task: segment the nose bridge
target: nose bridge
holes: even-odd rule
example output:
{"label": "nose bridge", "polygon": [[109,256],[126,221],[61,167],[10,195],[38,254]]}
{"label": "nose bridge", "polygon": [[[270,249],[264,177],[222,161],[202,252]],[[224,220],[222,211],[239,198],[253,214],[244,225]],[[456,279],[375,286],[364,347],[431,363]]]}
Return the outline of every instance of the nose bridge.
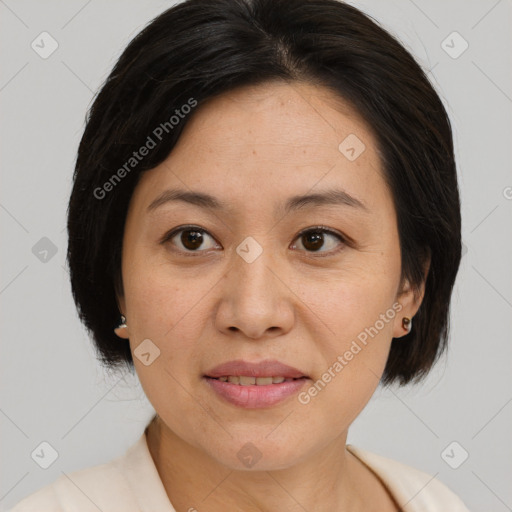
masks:
{"label": "nose bridge", "polygon": [[268,267],[274,267],[274,259],[269,237],[258,236],[258,240],[252,236],[248,236],[237,246],[233,256],[233,264],[232,269],[235,275],[236,287],[250,296],[264,292],[268,292],[275,287],[271,281],[275,281],[275,277]]}
{"label": "nose bridge", "polygon": [[226,278],[221,300],[220,307],[217,311],[217,319],[218,327],[226,333],[232,331],[241,331],[247,338],[258,339],[267,334],[274,336],[287,331],[292,327],[294,315],[292,305],[286,302],[286,288],[275,275],[280,273],[274,253],[271,247],[271,237],[259,236],[247,236],[235,249],[232,254],[232,263]]}

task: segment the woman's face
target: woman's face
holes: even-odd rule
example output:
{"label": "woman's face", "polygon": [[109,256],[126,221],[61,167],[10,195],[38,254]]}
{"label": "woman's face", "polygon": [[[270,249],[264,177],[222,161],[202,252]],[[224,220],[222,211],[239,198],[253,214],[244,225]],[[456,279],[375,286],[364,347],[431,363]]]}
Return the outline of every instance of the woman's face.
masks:
{"label": "woman's face", "polygon": [[[410,290],[400,294],[399,283],[401,265],[396,216],[390,191],[385,184],[374,137],[358,115],[329,91],[312,85],[275,83],[235,90],[209,101],[194,113],[171,154],[162,164],[143,175],[132,196],[125,228],[122,263],[124,295],[118,299],[129,326],[120,333],[128,338],[142,388],[170,433],[228,467],[248,470],[247,456],[258,458],[256,469],[280,469],[303,461],[342,437],[373,394],[385,367],[392,338],[407,334],[400,323],[404,316],[412,317],[418,308]],[[271,359],[298,369],[303,379],[283,384],[262,380],[248,386],[206,378],[217,365],[236,360],[256,363]],[[161,194],[171,190],[209,195],[219,204],[216,208],[206,201],[166,200]],[[260,376],[279,377],[285,370],[265,369]],[[229,374],[252,376],[249,369],[230,369]],[[304,195],[311,199],[292,200]]]}

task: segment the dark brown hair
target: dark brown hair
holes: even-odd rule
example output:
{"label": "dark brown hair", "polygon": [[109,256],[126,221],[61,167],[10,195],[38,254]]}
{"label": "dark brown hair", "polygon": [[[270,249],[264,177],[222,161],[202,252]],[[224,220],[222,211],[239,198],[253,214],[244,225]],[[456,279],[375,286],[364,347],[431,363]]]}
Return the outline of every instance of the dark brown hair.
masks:
{"label": "dark brown hair", "polygon": [[[382,383],[420,381],[447,346],[450,300],[461,257],[461,224],[459,196],[450,122],[441,100],[418,63],[397,40],[362,11],[336,0],[186,0],[157,16],[130,42],[101,88],[88,113],[85,130],[79,146],[68,212],[68,260],[72,291],[81,320],[92,335],[102,363],[112,368],[126,363],[134,370],[129,344],[123,342],[113,333],[120,317],[115,292],[121,289],[121,247],[128,204],[140,176],[166,159],[191,115],[208,99],[241,86],[276,81],[300,81],[325,86],[355,107],[376,135],[386,180],[392,193],[397,216],[402,262],[402,280],[407,278],[417,291],[424,280],[423,269],[428,254],[432,258],[425,284],[425,296],[413,322],[412,332],[401,338],[393,340]],[[161,127],[162,140],[143,158],[126,167],[134,152],[146,143],[157,127]],[[194,109],[182,109],[194,99]],[[175,124],[172,115],[181,117]]]}

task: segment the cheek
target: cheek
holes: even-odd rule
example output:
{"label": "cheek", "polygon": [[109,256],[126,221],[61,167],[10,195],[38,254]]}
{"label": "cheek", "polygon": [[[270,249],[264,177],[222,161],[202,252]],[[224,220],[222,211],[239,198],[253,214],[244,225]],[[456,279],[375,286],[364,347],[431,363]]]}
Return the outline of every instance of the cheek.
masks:
{"label": "cheek", "polygon": [[309,419],[333,435],[351,424],[365,407],[378,386],[388,358],[392,337],[394,319],[397,314],[393,306],[393,298],[391,293],[386,293],[382,289],[380,295],[375,288],[373,298],[370,302],[366,294],[359,289],[346,288],[340,295],[339,300],[327,301],[323,313],[331,331],[328,336],[316,336],[312,350],[321,356],[321,368],[309,387],[305,388],[299,397],[299,403]]}
{"label": "cheek", "polygon": [[[129,341],[135,367],[146,395],[155,408],[160,407],[159,402],[165,395],[169,401],[169,390],[177,389],[177,381],[181,382],[187,376],[193,356],[193,339],[198,337],[194,330],[196,323],[190,321],[190,314],[194,314],[193,307],[197,300],[193,300],[195,294],[176,283],[176,279],[171,279],[165,275],[163,266],[139,265],[132,265],[126,279],[125,290],[128,323],[130,336]],[[150,356],[142,356],[148,352]]]}
{"label": "cheek", "polygon": [[[377,320],[391,308],[388,316],[392,315],[394,311],[392,307],[395,302],[400,269],[391,254],[376,251],[369,254],[354,254],[340,269],[321,279],[314,275],[301,277],[297,287],[300,298],[318,317],[327,328],[333,347],[338,347],[345,342],[356,337],[361,331],[374,325]],[[391,332],[393,323],[387,322],[385,326],[380,326],[379,330]]]}
{"label": "cheek", "polygon": [[[195,400],[190,400],[190,390],[194,389],[198,377],[196,340],[200,339],[203,320],[198,318],[201,313],[201,299],[209,288],[203,289],[183,280],[167,274],[162,264],[152,268],[148,265],[143,268],[133,267],[126,288],[128,310],[132,315],[132,321],[129,325],[130,331],[130,344],[136,371],[147,398],[158,412],[165,416],[167,411],[180,410],[176,418],[195,417],[200,409]],[[148,366],[137,356],[143,341],[149,339],[157,348],[150,348],[149,352],[155,350],[158,355]],[[185,437],[186,428],[175,418],[168,420],[176,432],[185,429],[181,434]]]}
{"label": "cheek", "polygon": [[127,310],[131,315],[132,321],[130,325],[131,330],[135,329],[137,335],[152,336],[162,340],[171,337],[172,331],[181,331],[188,326],[198,325],[190,320],[190,315],[197,314],[197,306],[212,286],[209,282],[207,272],[202,279],[187,274],[186,270],[182,271],[174,269],[164,262],[156,260],[149,255],[142,254],[127,265],[128,269],[125,288],[127,303]]}
{"label": "cheek", "polygon": [[327,328],[317,335],[311,348],[321,355],[323,370],[321,374],[315,376],[319,384],[306,391],[304,398],[321,415],[320,409],[340,411],[340,423],[354,419],[370,398],[378,384],[386,364],[393,334],[393,326],[400,306],[396,301],[396,288],[399,277],[399,268],[391,252],[382,251],[366,255],[365,262],[349,265],[334,278],[314,284],[304,282],[301,297]]}

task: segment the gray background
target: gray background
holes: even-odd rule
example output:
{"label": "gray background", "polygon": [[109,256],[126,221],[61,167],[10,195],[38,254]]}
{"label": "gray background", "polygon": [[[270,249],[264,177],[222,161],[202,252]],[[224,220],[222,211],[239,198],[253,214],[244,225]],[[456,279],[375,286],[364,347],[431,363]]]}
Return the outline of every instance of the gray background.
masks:
{"label": "gray background", "polygon": [[[173,3],[161,1],[52,1],[0,0],[0,44],[1,172],[0,219],[2,232],[0,290],[2,336],[0,426],[2,431],[0,509],[5,511],[24,496],[74,470],[105,462],[124,452],[142,432],[153,411],[135,377],[112,374],[101,368],[73,306],[65,263],[66,240],[65,215],[77,147],[93,95],[128,42],[151,19]],[[444,101],[453,124],[462,202],[464,254],[453,298],[451,342],[449,353],[421,386],[387,390],[379,389],[351,429],[348,442],[403,462],[435,475],[461,496],[472,511],[512,511],[512,388],[511,384],[512,262],[511,83],[511,0],[377,0],[351,2],[374,17],[399,38],[427,70]],[[60,46],[47,60],[40,57],[30,46],[43,30],[49,32]],[[59,457],[48,469],[40,468],[30,454],[45,440],[57,450]],[[453,31],[458,31],[470,46],[455,59],[441,45]],[[452,54],[461,50],[463,42],[452,37],[447,39]],[[46,236],[58,252],[42,253]],[[470,456],[456,469],[451,468],[462,461],[465,449]],[[459,443],[446,452],[442,453],[454,440]]]}

